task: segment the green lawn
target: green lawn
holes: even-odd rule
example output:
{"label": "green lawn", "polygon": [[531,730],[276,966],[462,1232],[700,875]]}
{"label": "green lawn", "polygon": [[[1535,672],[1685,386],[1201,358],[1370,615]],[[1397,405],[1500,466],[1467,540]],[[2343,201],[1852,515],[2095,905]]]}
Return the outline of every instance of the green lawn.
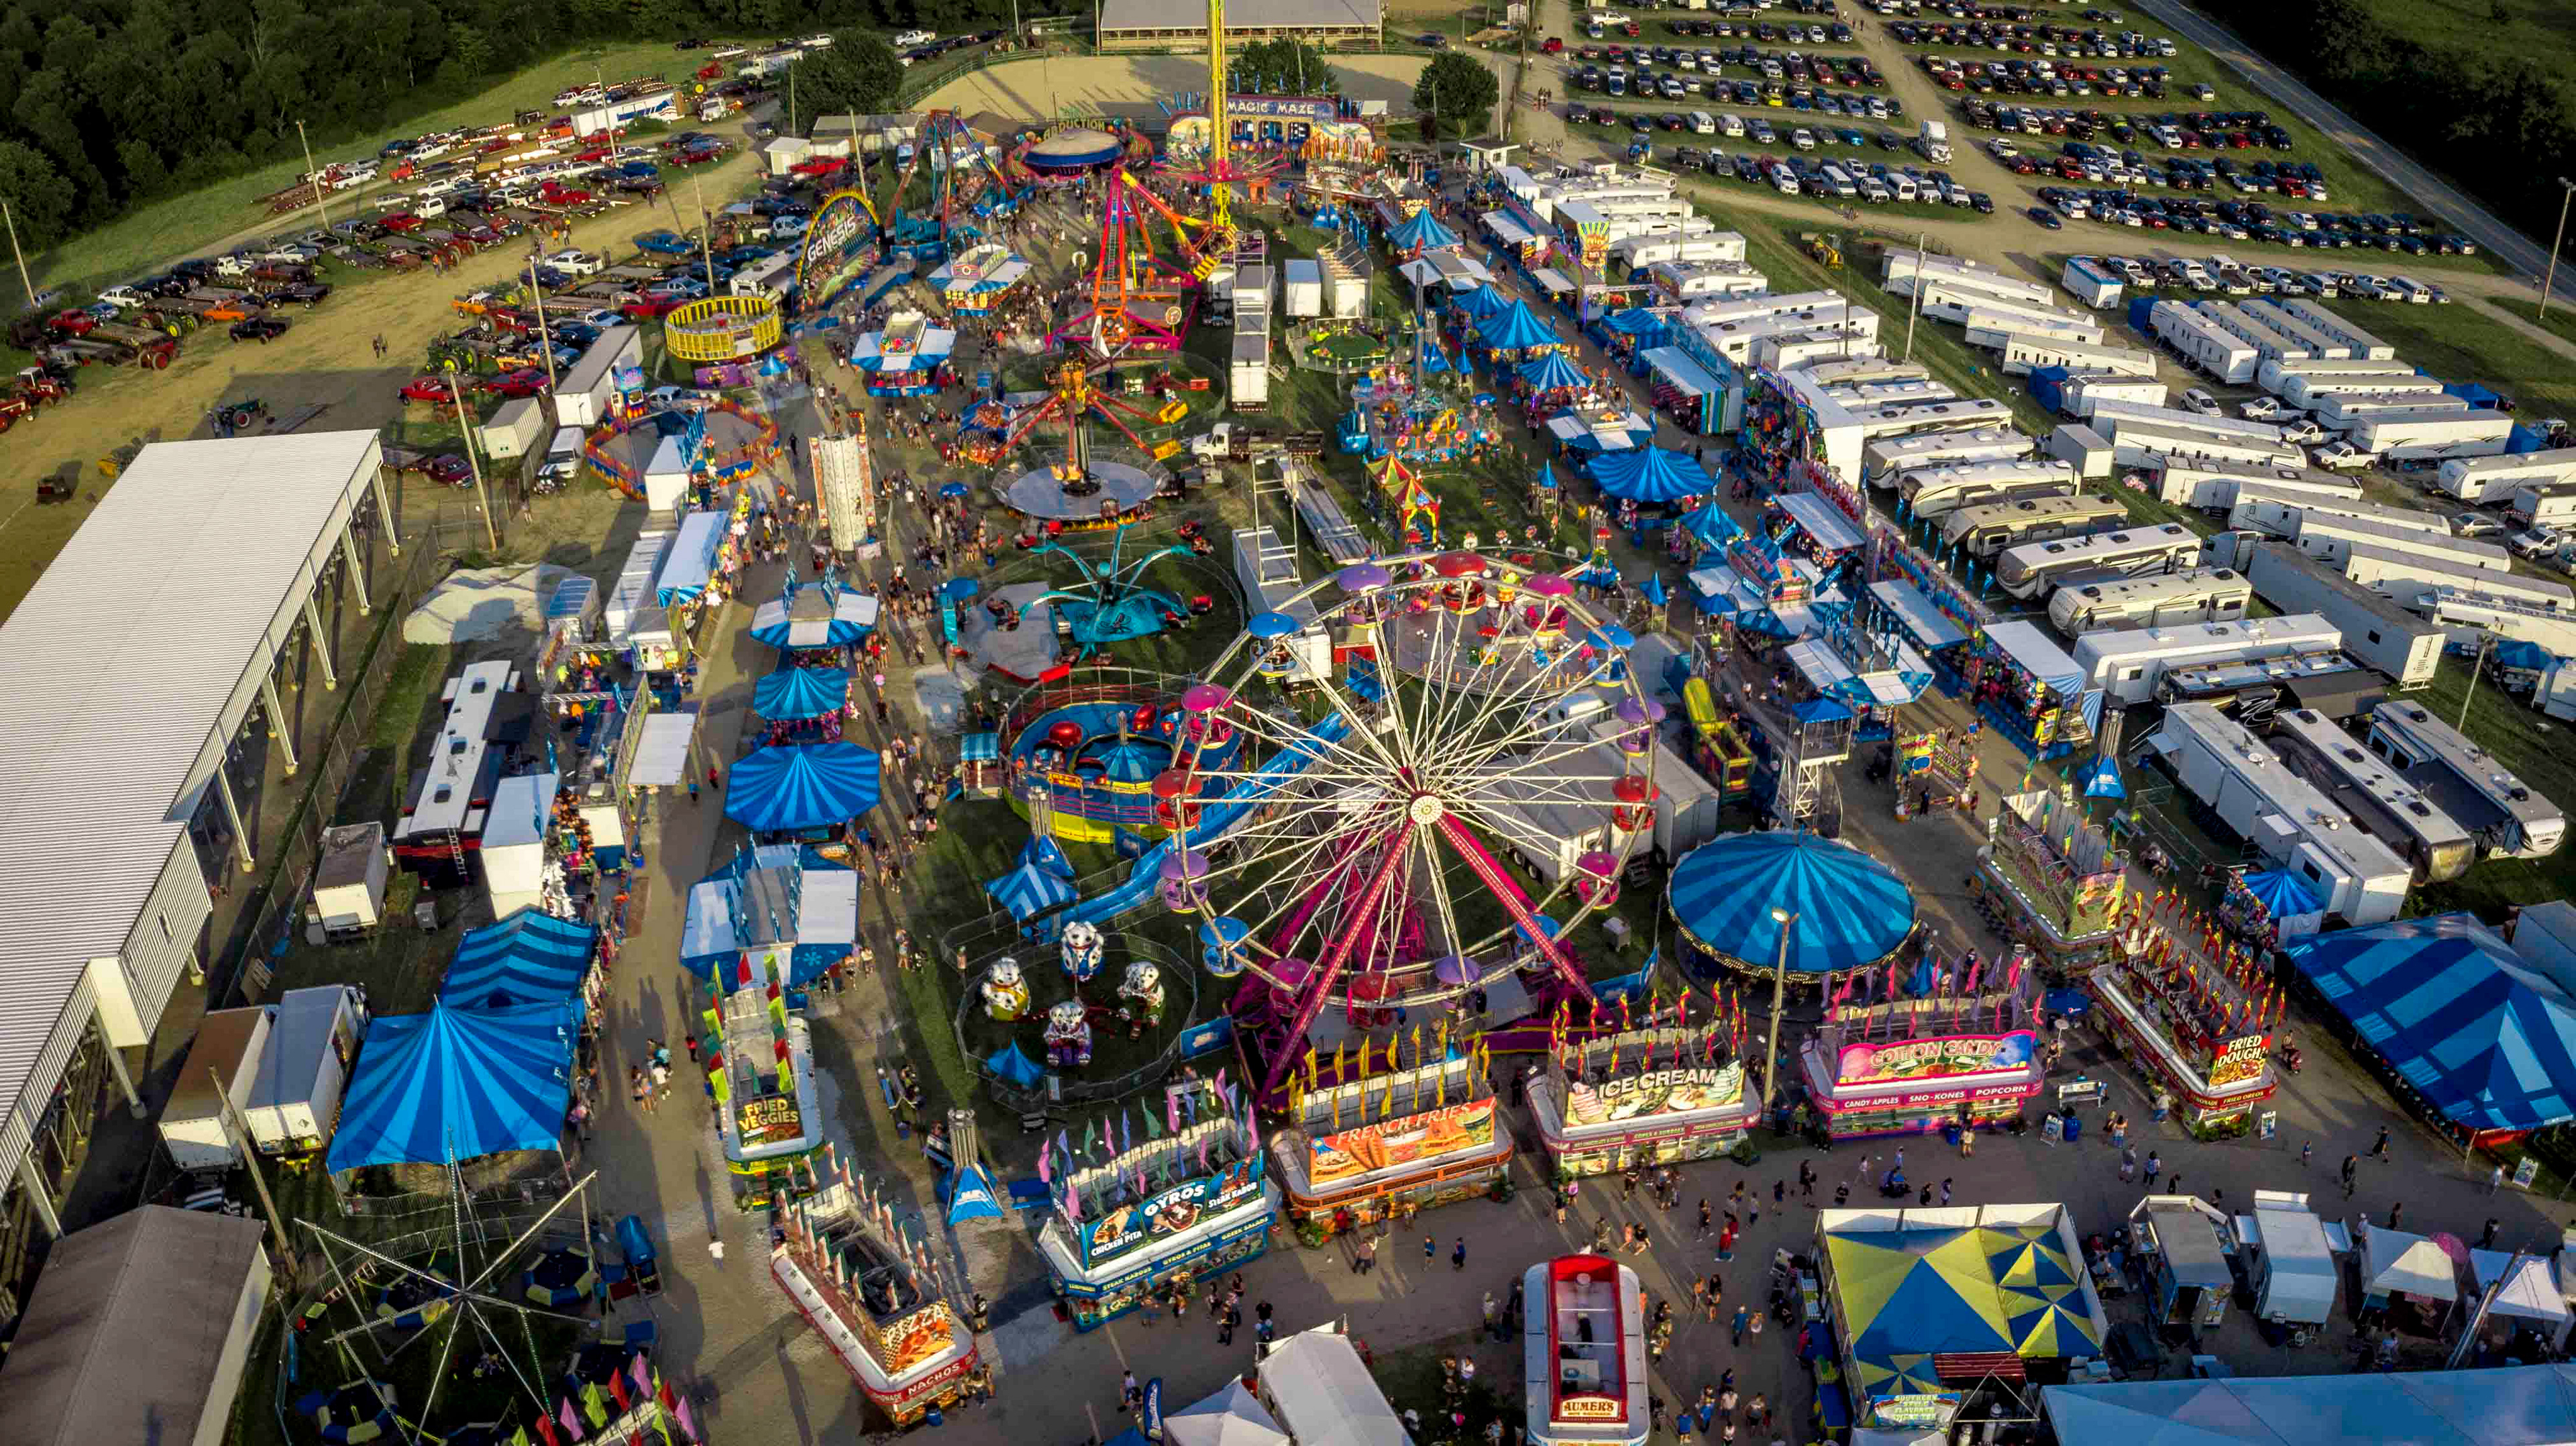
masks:
{"label": "green lawn", "polygon": [[[308,215],[270,218],[255,199],[288,186],[305,167],[300,153],[222,184],[149,205],[101,229],[26,258],[37,286],[79,283],[93,290],[149,271],[251,228],[308,229],[318,222]],[[570,83],[591,81],[596,69],[612,82],[657,73],[676,81],[689,75],[684,57],[663,42],[578,49],[518,74],[471,98],[374,135],[344,137],[332,144],[314,136],[313,156],[318,164],[374,153],[385,140],[446,128],[507,122],[517,109],[542,109],[554,114],[553,97]],[[329,203],[334,220],[372,212],[364,200],[345,193]]]}
{"label": "green lawn", "polygon": [[[2571,343],[2576,343],[2576,302],[2561,298],[2553,303],[2547,313],[2543,316],[2539,302],[2516,297],[2493,297],[2488,299],[2491,303],[2520,318],[2543,328]],[[2576,366],[2576,362],[2564,362],[2565,366]]]}
{"label": "green lawn", "polygon": [[2461,305],[2414,305],[2338,300],[2322,304],[2394,347],[2398,355],[2446,382],[2479,382],[2514,400],[2522,416],[2576,417],[2576,362],[2528,337],[2496,325],[2473,308]]}
{"label": "green lawn", "polygon": [[[2576,748],[2570,748],[2567,729],[2496,686],[2492,678],[2479,679],[2471,697],[2471,666],[2464,660],[2446,657],[2434,682],[2412,697],[2445,721],[2458,726],[2464,697],[2469,704],[2465,731],[2532,790],[2563,805],[2576,805]],[[2542,860],[2487,860],[2454,882],[2418,888],[2411,902],[2411,911],[2429,914],[2469,908],[2490,922],[2502,922],[2508,907],[2576,896],[2576,850],[2564,849]]]}

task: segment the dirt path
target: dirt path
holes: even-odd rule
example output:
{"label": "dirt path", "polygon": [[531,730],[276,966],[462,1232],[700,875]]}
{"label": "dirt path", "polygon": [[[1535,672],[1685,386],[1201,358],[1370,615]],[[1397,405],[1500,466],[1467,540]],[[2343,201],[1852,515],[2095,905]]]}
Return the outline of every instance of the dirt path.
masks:
{"label": "dirt path", "polygon": [[[433,409],[401,402],[398,389],[418,372],[428,339],[461,323],[450,302],[458,295],[507,280],[521,262],[520,249],[508,246],[472,258],[452,272],[378,276],[337,267],[328,278],[338,283],[364,277],[312,311],[289,310],[292,330],[272,343],[234,343],[215,327],[190,335],[170,370],[155,373],[84,368],[76,396],[0,436],[0,617],[12,609],[106,491],[94,460],[134,439],[174,440],[189,437],[218,402],[259,399],[279,418],[313,405],[326,408],[301,430],[374,430],[396,421],[430,421]],[[672,207],[693,208],[685,187],[652,204],[621,208],[574,227],[578,244],[625,249],[636,233],[681,224]],[[82,464],[82,495],[70,504],[21,508],[37,482],[67,461]],[[699,174],[711,207],[753,179],[755,160],[745,149]],[[540,510],[534,542],[546,537],[551,506]],[[380,334],[388,342],[386,359],[375,358],[371,340]]]}

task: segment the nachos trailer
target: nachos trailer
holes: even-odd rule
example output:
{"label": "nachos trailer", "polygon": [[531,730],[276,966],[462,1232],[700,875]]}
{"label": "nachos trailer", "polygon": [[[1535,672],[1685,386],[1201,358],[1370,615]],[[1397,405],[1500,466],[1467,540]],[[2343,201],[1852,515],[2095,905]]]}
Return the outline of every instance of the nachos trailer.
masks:
{"label": "nachos trailer", "polygon": [[1759,1103],[1746,1093],[1743,1061],[1713,1059],[1705,1029],[1670,1027],[1634,1030],[1561,1048],[1527,1090],[1530,1113],[1559,1180],[1624,1171],[1630,1167],[1715,1158],[1732,1150],[1759,1116]]}

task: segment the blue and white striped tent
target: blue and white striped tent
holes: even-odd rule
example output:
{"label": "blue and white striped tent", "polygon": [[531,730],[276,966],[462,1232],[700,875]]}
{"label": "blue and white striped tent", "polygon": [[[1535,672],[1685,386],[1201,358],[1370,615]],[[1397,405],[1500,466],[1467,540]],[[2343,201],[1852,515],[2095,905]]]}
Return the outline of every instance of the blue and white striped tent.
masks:
{"label": "blue and white striped tent", "polygon": [[2328,932],[2286,947],[2283,952],[2322,996],[2429,1106],[2457,1125],[2473,1131],[2526,1131],[2576,1119],[2576,1000],[2558,980],[2522,960],[2503,939],[2467,913],[2457,913]]}
{"label": "blue and white striped tent", "polygon": [[1021,922],[1075,900],[1078,891],[1069,879],[1032,862],[1025,862],[1011,872],[988,883],[985,888],[1014,920]]}
{"label": "blue and white striped tent", "polygon": [[488,1011],[437,1004],[426,1014],[379,1017],[369,1027],[326,1160],[332,1175],[372,1165],[436,1164],[477,1159],[509,1151],[559,1149],[571,1095],[571,1068],[581,1009],[577,999]]}
{"label": "blue and white striped tent", "polygon": [[879,755],[842,739],[817,745],[764,747],[737,762],[727,787],[725,813],[756,833],[803,832],[835,826],[862,815],[879,801]]}
{"label": "blue and white striped tent", "polygon": [[1787,964],[1790,975],[1808,978],[1831,977],[1886,961],[1914,930],[1917,906],[1911,889],[1883,863],[1847,845],[1804,832],[1778,831],[1730,834],[1690,852],[1672,869],[1667,903],[1679,929],[1702,952],[1738,966],[1769,972],[1778,954],[1782,926],[1771,916],[1774,908],[1793,915]]}
{"label": "blue and white striped tent", "polygon": [[752,710],[761,717],[776,723],[828,716],[847,704],[850,678],[849,670],[785,667],[763,676],[756,682]]}
{"label": "blue and white striped tent", "polygon": [[487,1009],[556,1002],[578,995],[591,964],[598,936],[597,927],[562,919],[533,908],[522,908],[501,921],[465,933],[446,972],[438,998],[451,1006]]}

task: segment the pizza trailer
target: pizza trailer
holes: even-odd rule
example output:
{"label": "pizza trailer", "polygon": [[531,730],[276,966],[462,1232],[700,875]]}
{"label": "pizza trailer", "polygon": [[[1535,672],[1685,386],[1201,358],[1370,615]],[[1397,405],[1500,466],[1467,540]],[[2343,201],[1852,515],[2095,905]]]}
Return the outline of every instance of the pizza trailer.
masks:
{"label": "pizza trailer", "polygon": [[1953,1125],[1990,1129],[2020,1116],[2026,1102],[2041,1092],[2043,1080],[2025,980],[2018,979],[1998,992],[1835,1009],[1835,1018],[1811,1037],[1800,1057],[1800,1069],[1810,1104],[1821,1114],[1824,1131],[1834,1140],[1945,1132]]}
{"label": "pizza trailer", "polygon": [[1746,1093],[1744,1065],[1724,1041],[1705,1029],[1669,1027],[1636,1030],[1557,1049],[1528,1089],[1529,1109],[1559,1179],[1605,1174],[1642,1166],[1712,1158],[1730,1152],[1760,1115],[1760,1104]]}

